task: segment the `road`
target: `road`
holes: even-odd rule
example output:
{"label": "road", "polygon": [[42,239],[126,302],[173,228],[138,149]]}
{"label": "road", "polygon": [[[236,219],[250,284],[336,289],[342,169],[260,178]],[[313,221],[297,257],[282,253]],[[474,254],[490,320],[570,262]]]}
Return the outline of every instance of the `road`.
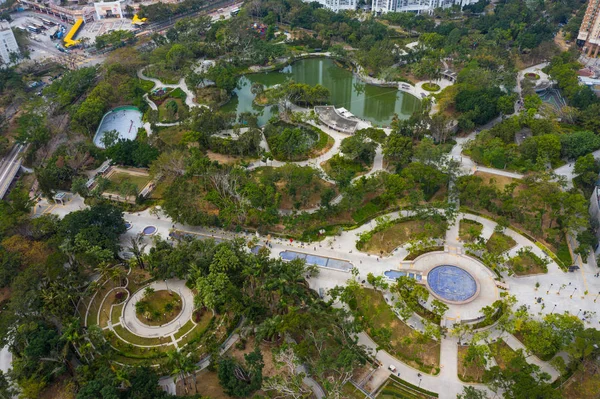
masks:
{"label": "road", "polygon": [[17,173],[21,164],[21,160],[20,156],[23,151],[25,147],[17,143],[4,158],[0,162],[0,199],[4,197],[10,185]]}

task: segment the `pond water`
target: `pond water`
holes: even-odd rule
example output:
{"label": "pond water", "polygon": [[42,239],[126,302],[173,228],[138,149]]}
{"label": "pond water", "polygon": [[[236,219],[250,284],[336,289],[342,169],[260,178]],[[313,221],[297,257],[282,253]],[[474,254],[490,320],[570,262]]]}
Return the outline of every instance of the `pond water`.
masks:
{"label": "pond water", "polygon": [[384,126],[389,126],[395,113],[402,119],[406,119],[416,110],[420,107],[420,102],[416,97],[393,88],[381,87],[364,83],[349,71],[338,66],[330,58],[310,58],[297,61],[281,70],[263,73],[245,75],[239,78],[238,87],[232,100],[222,107],[223,111],[234,112],[238,115],[243,112],[260,113],[259,124],[264,125],[274,113],[272,107],[261,107],[253,104],[254,96],[251,92],[252,83],[260,83],[268,87],[283,83],[287,79],[291,79],[297,82],[312,85],[321,84],[330,90],[330,106],[343,107],[359,118],[369,121],[375,125]]}

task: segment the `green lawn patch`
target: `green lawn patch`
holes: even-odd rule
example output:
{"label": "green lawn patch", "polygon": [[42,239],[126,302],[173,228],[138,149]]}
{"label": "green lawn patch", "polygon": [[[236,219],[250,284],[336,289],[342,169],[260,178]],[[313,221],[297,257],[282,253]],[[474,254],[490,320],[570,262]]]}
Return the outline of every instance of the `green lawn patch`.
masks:
{"label": "green lawn patch", "polygon": [[113,307],[112,306],[111,317],[111,322],[113,325],[119,322],[120,322],[120,318],[122,314],[123,306],[124,308],[124,303],[122,303]]}
{"label": "green lawn patch", "polygon": [[399,319],[386,302],[380,292],[370,289],[361,288],[358,294],[355,309],[367,327],[367,332],[378,345],[386,349],[389,353],[405,362],[411,366],[419,369],[426,373],[435,374],[439,371],[440,351],[440,343],[430,339],[425,340],[414,330]]}
{"label": "green lawn patch", "polygon": [[207,311],[204,311],[195,322],[197,323],[194,328],[177,343],[181,347],[191,342],[194,342],[200,339],[211,325],[211,321],[214,319],[211,312]]}
{"label": "green lawn patch", "polygon": [[380,230],[376,228],[372,231],[362,235],[357,244],[357,248],[362,251],[377,255],[384,254],[391,254],[393,250],[414,238],[423,236],[424,237],[438,238],[443,237],[447,229],[447,223],[444,221],[437,222],[419,219],[398,219],[398,221],[393,221],[387,226]]}
{"label": "green lawn patch", "polygon": [[498,255],[503,253],[508,250],[517,245],[516,241],[512,238],[502,233],[494,232],[487,242],[486,241],[486,246],[489,252]]}
{"label": "green lawn patch", "polygon": [[342,388],[342,397],[346,399],[364,399],[366,398],[365,394],[364,394],[351,383],[347,382]]}
{"label": "green lawn patch", "polygon": [[181,311],[182,307],[181,297],[176,292],[164,290],[160,290],[144,296],[143,299],[136,303],[136,317],[143,323],[152,326],[159,326],[168,323],[177,317]]}
{"label": "green lawn patch", "polygon": [[467,219],[461,219],[459,222],[459,240],[467,242],[471,242],[475,241],[475,239],[481,235],[483,228],[482,224],[473,220]]}
{"label": "green lawn patch", "polygon": [[510,259],[508,262],[508,264],[513,270],[517,275],[527,275],[532,274],[547,273],[548,269],[545,261],[529,250],[523,249],[519,251],[519,255]]}
{"label": "green lawn patch", "polygon": [[184,335],[195,327],[195,324],[191,321],[193,320],[189,320],[174,334],[174,338],[177,339],[178,339]]}
{"label": "green lawn patch", "polygon": [[441,88],[438,84],[430,82],[427,82],[422,85],[422,87],[423,89],[430,92],[436,92],[440,90]]}
{"label": "green lawn patch", "polygon": [[142,337],[132,333],[121,325],[119,325],[114,327],[115,333],[125,341],[130,343],[134,345],[147,346],[154,346],[173,342],[169,336],[165,337],[156,337],[150,338],[146,337]]}
{"label": "green lawn patch", "polygon": [[116,172],[109,176],[108,180],[109,180],[111,184],[107,190],[109,192],[118,192],[120,186],[124,181],[128,181],[134,184],[139,192],[148,184],[150,180],[150,176],[144,175],[131,174],[124,172]]}
{"label": "green lawn patch", "polygon": [[155,84],[154,82],[148,80],[140,79],[139,80],[139,85],[145,92],[149,92],[150,91],[154,88]]}
{"label": "green lawn patch", "polygon": [[376,399],[426,399],[437,398],[439,397],[437,393],[426,390],[410,383],[394,375],[391,375],[378,395]]}

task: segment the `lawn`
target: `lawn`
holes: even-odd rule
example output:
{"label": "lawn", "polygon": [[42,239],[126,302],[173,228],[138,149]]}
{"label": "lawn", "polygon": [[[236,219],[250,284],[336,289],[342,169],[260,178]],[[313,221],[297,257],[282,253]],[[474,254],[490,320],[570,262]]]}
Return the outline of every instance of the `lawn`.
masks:
{"label": "lawn", "polygon": [[443,237],[447,228],[446,222],[435,223],[431,223],[425,220],[418,219],[416,220],[409,220],[401,221],[373,234],[369,240],[360,245],[360,250],[371,254],[379,255],[383,252],[384,256],[391,254],[393,250],[419,235],[424,234],[430,237],[436,238]]}
{"label": "lawn", "polygon": [[192,320],[188,320],[174,335],[174,339],[178,339],[184,335],[189,331],[193,329],[195,325]]}
{"label": "lawn", "polygon": [[516,275],[526,275],[544,273],[548,272],[547,266],[543,260],[533,253],[529,251],[518,251],[521,252],[518,256],[512,258],[508,261],[508,265],[512,268]]}
{"label": "lawn", "polygon": [[170,145],[179,145],[184,137],[185,133],[189,132],[189,129],[180,125],[175,126],[163,127],[158,127],[158,134],[160,138],[165,144]]}
{"label": "lawn", "polygon": [[[212,313],[208,311],[203,312],[194,328],[177,343],[181,347],[204,334],[206,330],[209,326],[211,321],[213,318]],[[184,325],[182,329],[186,326]],[[180,335],[183,336],[183,334]]]}
{"label": "lawn", "polygon": [[399,319],[386,302],[380,292],[369,289],[360,289],[357,298],[357,310],[363,320],[368,327],[367,332],[377,344],[384,348],[391,354],[413,367],[417,368],[426,373],[435,374],[439,371],[440,353],[440,342],[430,339],[419,339],[418,333]]}
{"label": "lawn", "polygon": [[138,192],[139,192],[147,185],[150,180],[150,176],[145,176],[135,175],[124,172],[117,172],[110,175],[108,179],[111,183],[107,191],[112,192],[118,192],[118,187],[123,181],[128,181],[136,185]]}
{"label": "lawn", "polygon": [[366,397],[364,394],[351,383],[347,382],[342,388],[342,397],[346,399],[365,399]]}
{"label": "lawn", "polygon": [[484,226],[480,223],[469,219],[461,219],[459,222],[459,240],[467,242],[471,242],[475,241],[475,239],[481,235]]}
{"label": "lawn", "polygon": [[[99,327],[104,327],[108,325],[109,317],[112,317],[110,313],[111,309],[111,305],[124,301],[126,297],[126,289],[120,289],[111,292],[106,298],[102,304],[102,308],[99,315],[100,320]],[[119,299],[116,299],[118,295]]]}
{"label": "lawn", "polygon": [[105,284],[99,289],[94,297],[93,301],[90,303],[88,315],[86,321],[87,326],[93,325],[97,325],[98,321],[98,314],[100,311],[101,302],[108,292],[110,290],[116,286],[113,280],[108,281],[104,280]]}
{"label": "lawn", "polygon": [[430,392],[424,389],[409,383],[393,375],[387,380],[387,381],[376,398],[379,399],[423,399],[438,398],[438,393]]}
{"label": "lawn", "polygon": [[486,243],[487,250],[491,253],[499,255],[512,248],[517,245],[516,241],[512,238],[502,233],[494,232]]}
{"label": "lawn", "polygon": [[155,337],[151,338],[138,336],[132,333],[121,325],[119,325],[114,327],[115,333],[121,337],[124,340],[134,345],[147,346],[153,346],[162,344],[171,343],[172,341],[170,336],[162,337]]}
{"label": "lawn", "polygon": [[123,306],[124,308],[124,303],[120,303],[122,304],[116,305],[112,308],[111,319],[111,323],[114,324],[118,323],[122,314]]}
{"label": "lawn", "polygon": [[437,84],[431,82],[427,82],[422,85],[422,87],[423,89],[430,92],[435,92],[440,90],[440,86]]}
{"label": "lawn", "polygon": [[457,362],[458,368],[457,372],[458,376],[462,381],[467,382],[482,382],[485,369],[486,368],[472,364],[467,366],[464,361],[466,355],[469,347],[460,345],[458,348],[458,353]]}
{"label": "lawn", "polygon": [[159,290],[144,296],[144,298],[136,303],[136,317],[143,323],[152,326],[159,326],[168,323],[177,317],[181,311],[182,305],[181,297],[173,291]]}

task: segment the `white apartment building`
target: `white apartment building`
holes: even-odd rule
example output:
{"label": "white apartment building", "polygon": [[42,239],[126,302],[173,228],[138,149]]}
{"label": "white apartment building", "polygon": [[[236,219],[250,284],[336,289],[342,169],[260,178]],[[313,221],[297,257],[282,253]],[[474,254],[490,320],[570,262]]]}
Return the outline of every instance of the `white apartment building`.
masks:
{"label": "white apartment building", "polygon": [[358,0],[303,0],[306,2],[311,2],[315,1],[319,3],[325,7],[335,12],[343,10],[356,10]]}
{"label": "white apartment building", "polygon": [[583,42],[583,51],[589,56],[597,57],[600,47],[600,0],[590,0],[587,7],[578,35],[577,40]]}
{"label": "white apartment building", "polygon": [[476,3],[479,0],[372,0],[372,12],[378,13],[397,12],[414,12],[418,13],[427,12],[431,13],[435,8],[448,8],[454,5],[458,5],[463,6]]}
{"label": "white apartment building", "polygon": [[0,21],[0,55],[3,64],[10,64],[10,53],[19,53],[19,48],[12,30],[9,23],[4,21]]}

